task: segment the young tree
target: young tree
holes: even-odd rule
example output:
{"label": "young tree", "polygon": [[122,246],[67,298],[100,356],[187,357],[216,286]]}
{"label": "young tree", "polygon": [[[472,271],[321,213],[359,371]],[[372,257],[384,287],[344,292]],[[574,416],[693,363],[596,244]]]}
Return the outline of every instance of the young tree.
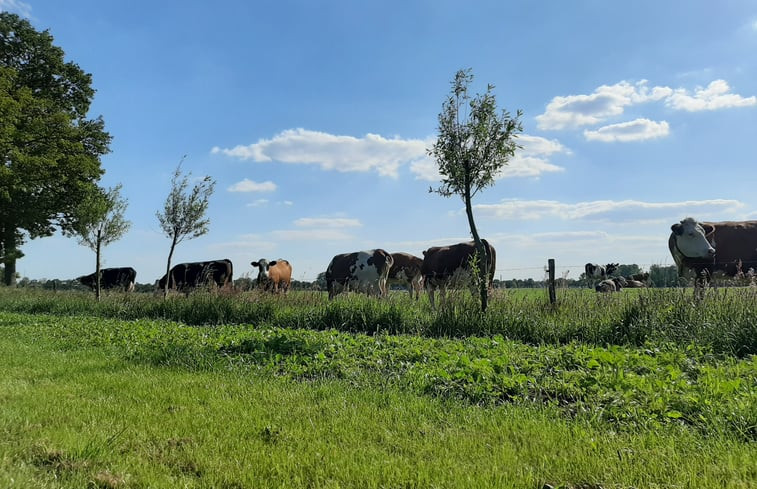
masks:
{"label": "young tree", "polygon": [[99,189],[99,192],[90,195],[80,203],[77,222],[73,225],[74,229],[70,234],[77,236],[80,244],[87,246],[96,253],[96,268],[95,272],[96,282],[95,292],[97,300],[100,301],[101,295],[101,248],[116,241],[125,235],[132,223],[123,217],[128,203],[120,194],[121,184],[107,190]]}
{"label": "young tree", "polygon": [[481,190],[494,184],[496,176],[514,155],[518,146],[515,141],[522,128],[520,120],[522,113],[519,109],[514,118],[505,110],[498,114],[493,85],[488,85],[486,94],[470,97],[468,87],[474,78],[470,69],[457,71],[452,84],[452,89],[438,117],[438,138],[428,152],[437,162],[442,179],[441,184],[437,189],[428,189],[445,197],[460,195],[464,201],[467,218],[479,259],[479,284],[482,311],[486,310],[488,302],[488,286],[489,258],[476,228],[472,207],[472,199]]}
{"label": "young tree", "polygon": [[171,190],[165,202],[164,211],[155,213],[165,236],[172,240],[167,262],[164,289],[164,297],[167,296],[170,283],[170,273],[172,256],[176,245],[185,239],[194,239],[207,233],[210,220],[204,217],[209,203],[209,199],[214,190],[215,182],[210,176],[206,176],[188,192],[190,172],[182,177],[181,168],[182,158],[174,173],[171,183]]}
{"label": "young tree", "polygon": [[91,86],[91,77],[72,62],[65,62],[63,49],[53,45],[53,38],[47,31],[37,32],[27,20],[7,12],[0,12],[0,139],[0,262],[4,264],[3,282],[7,285],[15,284],[16,260],[24,255],[19,249],[25,240],[51,235],[57,227],[67,231],[71,230],[80,202],[97,190],[97,182],[102,174],[99,158],[109,151],[110,136],[104,129],[103,118],[90,119],[86,117],[94,92]]}

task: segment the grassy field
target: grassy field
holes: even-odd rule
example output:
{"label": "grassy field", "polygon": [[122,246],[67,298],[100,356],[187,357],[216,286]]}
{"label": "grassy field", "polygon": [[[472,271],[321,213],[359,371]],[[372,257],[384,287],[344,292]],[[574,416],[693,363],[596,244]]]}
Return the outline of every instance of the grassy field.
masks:
{"label": "grassy field", "polygon": [[[437,314],[399,295],[386,302],[351,296],[328,304],[321,295],[305,293],[284,298],[198,296],[161,301],[148,297],[111,296],[101,303],[77,294],[30,294],[6,289],[0,297],[0,487],[527,487],[532,488],[755,487],[757,480],[757,356],[734,339],[714,341],[715,334],[695,342],[689,331],[664,332],[661,317],[671,322],[692,319],[697,332],[720,329],[721,335],[749,334],[750,290],[710,293],[709,311],[679,291],[605,297],[579,291],[552,310],[541,295],[514,292],[496,302],[483,318],[463,296]],[[647,321],[643,336],[618,327],[633,308],[640,324]],[[515,328],[513,314],[535,316]],[[726,320],[734,310],[743,316]]]}

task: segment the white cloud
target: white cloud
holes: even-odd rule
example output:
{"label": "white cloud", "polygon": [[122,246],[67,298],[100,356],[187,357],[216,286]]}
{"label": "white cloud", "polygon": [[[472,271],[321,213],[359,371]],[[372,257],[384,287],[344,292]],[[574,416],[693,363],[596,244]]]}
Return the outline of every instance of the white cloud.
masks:
{"label": "white cloud", "polygon": [[18,0],[0,0],[0,11],[6,11],[16,13],[23,17],[30,18],[32,9],[31,5],[25,2]]}
{"label": "white cloud", "polygon": [[479,204],[474,206],[474,210],[478,216],[503,220],[532,220],[546,218],[558,218],[564,220],[608,220],[620,222],[642,221],[652,219],[666,219],[672,216],[695,215],[701,218],[717,213],[732,212],[745,206],[742,202],[735,200],[718,199],[697,201],[667,202],[646,202],[631,200],[613,201],[609,200],[569,203],[546,200],[527,201],[514,199],[508,199],[496,204]]}
{"label": "white cloud", "polygon": [[705,88],[699,87],[695,90],[693,95],[690,95],[688,91],[684,89],[676,89],[672,95],[666,100],[666,104],[676,110],[685,110],[690,112],[708,110],[715,110],[727,108],[752,106],[757,105],[757,97],[751,96],[746,98],[734,93],[730,93],[730,87],[725,80],[720,79],[712,82]]}
{"label": "white cloud", "polygon": [[660,100],[672,94],[672,89],[665,87],[654,87],[650,90],[645,79],[633,85],[624,80],[614,85],[601,85],[590,95],[555,96],[547,106],[545,113],[536,117],[538,128],[545,130],[557,130],[597,124],[608,118],[621,115],[627,106],[644,102]]}
{"label": "white cloud", "polygon": [[399,167],[426,158],[426,149],[431,142],[418,139],[388,139],[376,134],[368,134],[361,138],[351,136],[335,135],[302,129],[292,129],[281,132],[271,139],[262,139],[251,145],[240,145],[230,149],[215,147],[210,151],[214,154],[221,153],[232,157],[259,162],[275,161],[294,164],[315,164],[326,170],[334,170],[342,172],[361,172],[374,171],[383,176],[397,177]]}
{"label": "white cloud", "polygon": [[271,181],[260,182],[260,183],[245,178],[245,179],[230,186],[227,190],[230,192],[270,192],[275,191],[277,187],[275,183]]}
{"label": "white cloud", "polygon": [[[602,85],[589,95],[582,94],[554,97],[548,104],[544,113],[536,117],[538,128],[545,130],[553,130],[574,129],[582,126],[595,125],[622,115],[627,107],[643,103],[663,101],[665,105],[673,109],[690,111],[713,110],[757,105],[757,96],[745,97],[731,92],[728,84],[724,79],[713,80],[706,88],[699,87],[692,94],[684,88],[673,89],[665,86],[648,87],[646,79],[634,84],[622,81],[614,85]],[[605,140],[598,137],[597,140]]]}
{"label": "white cloud", "polygon": [[270,233],[272,238],[276,240],[309,242],[310,241],[345,241],[353,239],[353,236],[338,229],[329,228],[323,229],[309,229],[287,230],[275,230]]}
{"label": "white cloud", "polygon": [[294,225],[298,227],[325,228],[361,227],[362,223],[358,219],[350,218],[300,218],[294,221]]}
{"label": "white cloud", "polygon": [[[538,177],[545,173],[562,172],[564,168],[550,163],[548,157],[554,154],[570,154],[571,152],[557,140],[527,135],[520,135],[517,141],[522,147],[495,178],[500,179],[518,177]],[[438,182],[442,180],[436,163],[430,156],[411,164],[410,171],[416,175],[416,179],[433,182]]]}
{"label": "white cloud", "polygon": [[254,201],[248,204],[247,203],[247,207],[261,207],[265,206],[269,203],[269,199],[258,199]]}
{"label": "white cloud", "polygon": [[625,142],[638,141],[658,138],[667,136],[669,133],[669,125],[667,121],[656,122],[645,118],[641,118],[633,121],[608,125],[595,130],[585,130],[584,133],[585,138],[590,141],[615,142]]}

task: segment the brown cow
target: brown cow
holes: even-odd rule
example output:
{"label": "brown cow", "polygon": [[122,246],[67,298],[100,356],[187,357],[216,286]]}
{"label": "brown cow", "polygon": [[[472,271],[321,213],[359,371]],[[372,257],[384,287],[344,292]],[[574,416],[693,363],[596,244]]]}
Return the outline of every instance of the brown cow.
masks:
{"label": "brown cow", "polygon": [[369,294],[373,293],[380,296],[387,296],[387,288],[386,284],[389,271],[393,263],[393,257],[383,249],[375,249],[364,251],[340,254],[333,257],[327,268],[325,275],[330,299],[342,291],[354,290],[363,291]]}
{"label": "brown cow", "polygon": [[716,272],[732,277],[751,269],[757,269],[757,221],[699,222],[690,217],[670,226],[672,231],[669,240],[669,248],[678,269],[678,277],[683,277],[689,270],[693,271],[698,279],[696,284],[704,284]]}
{"label": "brown cow", "polygon": [[421,272],[421,268],[423,263],[423,259],[407,253],[398,252],[391,254],[394,263],[390,269],[387,281],[391,284],[392,283],[407,285],[411,299],[415,290],[416,301],[419,297],[423,284],[423,276]]}
{"label": "brown cow", "polygon": [[[421,271],[426,289],[428,290],[431,307],[435,308],[434,297],[434,289],[448,289],[471,284],[470,267],[472,258],[476,253],[475,243],[471,241],[447,246],[429,248],[423,252],[424,257]],[[482,239],[488,258],[488,288],[492,287],[496,264],[496,251],[486,240]],[[479,259],[479,267],[483,261]]]}
{"label": "brown cow", "polygon": [[250,264],[258,269],[257,285],[263,289],[277,294],[280,290],[286,294],[291,284],[292,268],[289,262],[283,259],[275,260],[269,262],[265,259],[261,259]]}

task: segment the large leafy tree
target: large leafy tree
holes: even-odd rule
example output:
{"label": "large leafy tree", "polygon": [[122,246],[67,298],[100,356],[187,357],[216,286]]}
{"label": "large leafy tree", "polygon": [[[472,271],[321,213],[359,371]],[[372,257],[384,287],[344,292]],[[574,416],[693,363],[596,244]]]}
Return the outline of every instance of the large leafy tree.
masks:
{"label": "large leafy tree", "polygon": [[208,233],[210,220],[205,216],[209,203],[209,199],[214,190],[215,182],[210,176],[206,176],[189,190],[189,178],[191,174],[182,175],[180,162],[175,171],[171,183],[171,189],[165,201],[163,212],[157,212],[156,216],[164,233],[172,242],[167,260],[164,290],[164,297],[167,296],[170,285],[170,273],[172,257],[176,246],[185,239],[193,239]]}
{"label": "large leafy tree", "polygon": [[23,256],[20,248],[26,239],[49,236],[58,228],[71,231],[81,202],[98,189],[96,184],[103,172],[100,165],[100,158],[109,151],[110,136],[104,129],[103,118],[86,119],[94,91],[91,86],[91,76],[74,63],[64,61],[64,51],[53,44],[53,38],[48,31],[39,32],[27,21],[11,13],[0,12],[0,262],[4,264],[3,282],[8,285],[15,283],[16,260]]}
{"label": "large leafy tree", "polygon": [[488,300],[488,286],[489,260],[484,246],[478,233],[473,214],[472,199],[479,191],[494,184],[496,176],[514,155],[518,147],[516,139],[522,128],[520,120],[522,113],[519,109],[514,117],[505,110],[498,112],[493,85],[488,85],[486,93],[472,97],[468,92],[468,88],[473,79],[471,69],[457,71],[453,81],[451,93],[443,104],[443,108],[438,117],[438,138],[428,152],[437,162],[442,179],[439,188],[429,190],[446,197],[458,195],[463,199],[470,230],[477,249],[479,277],[477,281],[479,285],[482,311],[486,311]]}
{"label": "large leafy tree", "polygon": [[121,195],[121,184],[107,190],[101,189],[97,192],[93,193],[81,202],[77,217],[72,234],[78,237],[79,243],[88,247],[96,253],[95,282],[95,290],[96,298],[99,302],[101,295],[101,263],[102,247],[121,239],[129,229],[132,224],[124,216],[128,203]]}

